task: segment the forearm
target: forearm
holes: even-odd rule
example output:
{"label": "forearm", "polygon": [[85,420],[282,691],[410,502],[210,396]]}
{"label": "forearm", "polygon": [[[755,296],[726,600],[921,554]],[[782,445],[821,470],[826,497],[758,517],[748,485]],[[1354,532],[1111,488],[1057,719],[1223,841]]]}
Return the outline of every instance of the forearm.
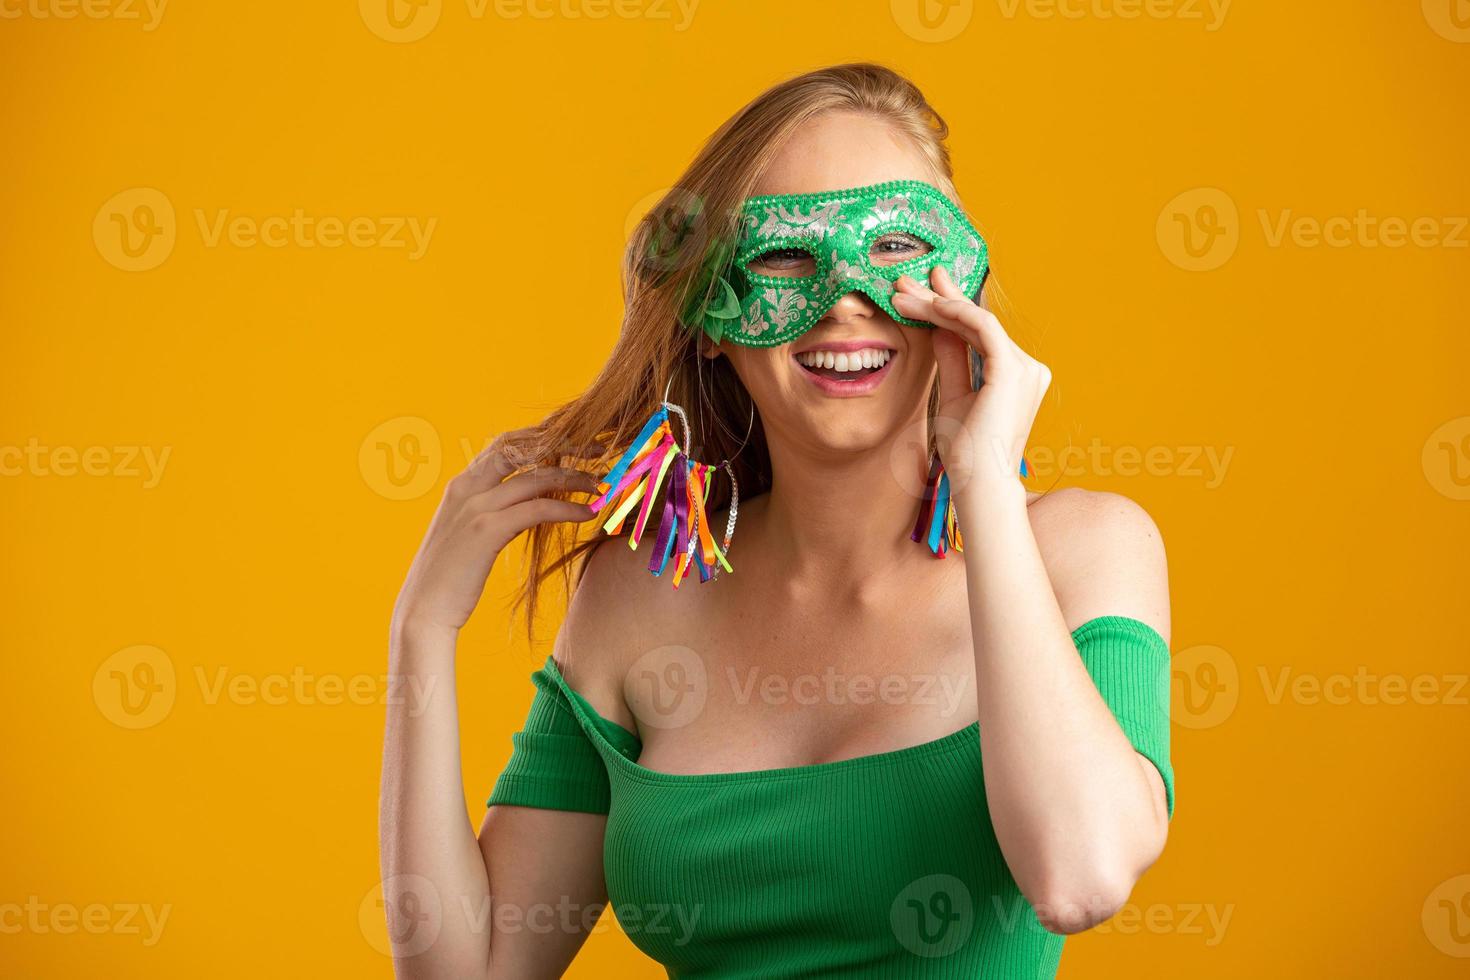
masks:
{"label": "forearm", "polygon": [[[390,644],[390,671],[401,690],[415,692],[414,697],[391,698],[387,713],[380,804],[381,862],[386,902],[392,903],[389,919],[399,977],[483,977],[489,975],[490,935],[475,925],[481,919],[465,911],[487,908],[489,884],[485,862],[468,816],[462,783],[455,683],[455,632],[396,628]],[[417,930],[409,930],[409,916],[439,909],[437,938],[424,950],[424,929],[434,929],[434,923],[420,922]]]}
{"label": "forearm", "polygon": [[1032,532],[1023,486],[1015,481],[989,486],[977,482],[955,500],[965,539],[964,555],[975,650],[980,734],[987,802],[997,838],[1016,881],[1048,926],[1074,932],[1110,915],[1158,853],[1165,820],[1140,759],[1092,681],[1074,645]]}

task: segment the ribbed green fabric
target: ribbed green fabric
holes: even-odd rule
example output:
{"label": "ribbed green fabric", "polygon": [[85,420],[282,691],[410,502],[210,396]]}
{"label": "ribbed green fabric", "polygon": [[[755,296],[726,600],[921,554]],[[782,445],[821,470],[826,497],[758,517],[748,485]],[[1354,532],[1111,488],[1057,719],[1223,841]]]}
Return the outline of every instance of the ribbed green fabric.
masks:
{"label": "ribbed green fabric", "polygon": [[[670,775],[638,766],[641,744],[636,735],[602,717],[563,680],[552,659],[532,676],[537,692],[524,729],[513,737],[514,752],[487,803],[607,813],[603,866],[611,905],[628,937],[674,977],[764,980],[777,977],[968,978],[1054,977],[1064,939],[1044,930],[1013,880],[996,840],[985,801],[977,723],[930,742],[879,754],[808,766],[700,775]],[[1127,737],[1161,771],[1172,818],[1175,792],[1168,751],[1169,653],[1164,640],[1146,624],[1126,617],[1108,616],[1088,621],[1071,634],[1080,656]]]}
{"label": "ribbed green fabric", "polygon": [[[522,731],[512,735],[513,754],[496,782],[489,805],[511,803],[524,806],[607,814],[610,802],[608,774],[599,752],[568,705],[567,692],[571,691],[557,672],[554,661],[548,658],[547,667],[531,676],[537,691]],[[641,743],[637,736],[613,722],[601,718],[587,706],[605,741],[635,760],[640,753]]]}

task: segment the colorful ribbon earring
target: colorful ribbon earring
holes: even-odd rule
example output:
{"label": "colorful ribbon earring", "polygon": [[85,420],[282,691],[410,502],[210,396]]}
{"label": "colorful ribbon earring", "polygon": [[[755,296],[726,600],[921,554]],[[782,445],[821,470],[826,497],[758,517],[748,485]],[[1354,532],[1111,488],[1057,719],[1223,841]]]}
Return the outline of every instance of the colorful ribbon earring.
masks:
{"label": "colorful ribbon earring", "polygon": [[[911,533],[911,540],[926,544],[937,558],[944,558],[948,549],[963,554],[963,540],[958,524],[947,475],[938,454],[931,456],[929,472],[915,525]],[[1019,471],[1021,478],[1029,476],[1027,460],[1022,455]]]}
{"label": "colorful ribbon earring", "polygon": [[[669,421],[670,410],[680,417],[686,447],[690,442],[690,427],[683,409],[667,401],[668,386],[662,402],[606,476],[597,485],[603,494],[589,506],[595,514],[612,505],[612,514],[603,526],[608,534],[618,535],[636,506],[638,512],[628,539],[632,551],[638,548],[667,473],[672,473],[663,501],[661,518],[648,569],[655,576],[661,575],[676,549],[672,586],[677,589],[692,563],[696,567],[701,583],[717,577],[721,568],[734,572],[726,558],[737,519],[739,493],[734,471],[728,458],[713,466],[694,461],[674,438]],[[731,503],[722,545],[717,545],[710,532],[706,504],[712,471],[723,467],[731,482]]]}

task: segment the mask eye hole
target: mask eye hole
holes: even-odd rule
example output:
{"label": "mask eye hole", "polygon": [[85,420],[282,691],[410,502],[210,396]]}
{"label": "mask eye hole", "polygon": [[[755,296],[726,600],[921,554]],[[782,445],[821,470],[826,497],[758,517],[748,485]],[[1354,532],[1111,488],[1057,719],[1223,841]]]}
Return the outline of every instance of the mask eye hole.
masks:
{"label": "mask eye hole", "polygon": [[892,265],[922,256],[933,251],[933,246],[924,240],[906,232],[890,232],[879,237],[871,245],[869,255],[873,265]]}
{"label": "mask eye hole", "polygon": [[747,261],[747,270],[754,274],[778,277],[800,278],[815,275],[815,259],[803,249],[792,247],[771,249]]}

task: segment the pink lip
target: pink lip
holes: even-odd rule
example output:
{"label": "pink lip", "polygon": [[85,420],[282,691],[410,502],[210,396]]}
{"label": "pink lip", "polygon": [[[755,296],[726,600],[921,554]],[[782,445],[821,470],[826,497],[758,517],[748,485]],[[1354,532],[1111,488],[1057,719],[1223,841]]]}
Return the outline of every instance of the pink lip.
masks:
{"label": "pink lip", "polygon": [[[835,397],[854,397],[869,394],[881,384],[898,356],[898,352],[888,348],[884,348],[892,351],[884,365],[873,373],[852,381],[838,381],[815,374],[793,359],[799,372],[827,395]],[[831,350],[835,352],[841,352],[864,347],[884,347],[884,345],[870,342],[839,342],[828,345],[816,346],[809,349]]]}

